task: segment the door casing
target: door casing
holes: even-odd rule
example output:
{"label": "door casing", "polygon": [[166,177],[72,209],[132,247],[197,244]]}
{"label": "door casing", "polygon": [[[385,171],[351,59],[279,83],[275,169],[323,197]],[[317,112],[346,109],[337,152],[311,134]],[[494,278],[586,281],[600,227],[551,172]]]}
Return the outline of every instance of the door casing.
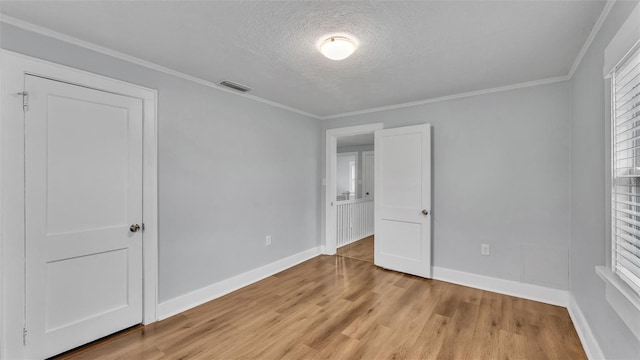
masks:
{"label": "door casing", "polygon": [[157,186],[157,91],[147,88],[68,67],[5,50],[0,50],[1,71],[0,120],[0,310],[0,358],[21,359],[25,357],[25,347],[23,343],[23,331],[25,315],[25,277],[24,268],[25,254],[24,143],[24,116],[22,94],[25,74],[29,74],[100,90],[142,99],[143,103],[143,221],[145,228],[143,235],[143,323],[147,324],[157,320],[158,235]]}
{"label": "door casing", "polygon": [[332,255],[336,254],[336,207],[334,206],[336,201],[336,173],[337,151],[337,138],[341,136],[347,136],[373,133],[377,130],[383,129],[383,123],[373,123],[369,124],[330,129],[326,131],[325,175],[325,245],[323,248],[323,254]]}

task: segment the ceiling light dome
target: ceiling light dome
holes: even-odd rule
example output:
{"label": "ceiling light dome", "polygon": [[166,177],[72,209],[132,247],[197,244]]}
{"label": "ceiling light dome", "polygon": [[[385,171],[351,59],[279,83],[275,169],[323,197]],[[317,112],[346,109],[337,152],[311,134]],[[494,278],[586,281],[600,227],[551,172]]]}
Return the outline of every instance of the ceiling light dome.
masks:
{"label": "ceiling light dome", "polygon": [[326,38],[320,46],[320,52],[326,57],[332,60],[342,60],[350,56],[354,52],[356,48],[356,44],[350,39],[345,37],[337,36]]}

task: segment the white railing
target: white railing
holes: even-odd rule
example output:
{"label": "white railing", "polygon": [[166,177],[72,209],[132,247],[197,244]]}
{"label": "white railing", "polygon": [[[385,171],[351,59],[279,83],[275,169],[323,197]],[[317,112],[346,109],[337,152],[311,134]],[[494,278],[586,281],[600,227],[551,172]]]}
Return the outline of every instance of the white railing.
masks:
{"label": "white railing", "polygon": [[337,201],[337,229],[336,246],[340,247],[374,234],[374,200],[357,199],[355,200]]}

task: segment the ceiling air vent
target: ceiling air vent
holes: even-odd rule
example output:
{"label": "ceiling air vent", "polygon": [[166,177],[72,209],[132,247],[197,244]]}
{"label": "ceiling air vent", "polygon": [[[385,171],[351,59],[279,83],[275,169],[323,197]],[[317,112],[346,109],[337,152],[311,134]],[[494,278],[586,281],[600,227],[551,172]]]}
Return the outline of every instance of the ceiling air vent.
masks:
{"label": "ceiling air vent", "polygon": [[224,86],[240,92],[247,92],[251,90],[253,90],[252,89],[248,87],[231,81],[225,80],[220,83],[221,86]]}

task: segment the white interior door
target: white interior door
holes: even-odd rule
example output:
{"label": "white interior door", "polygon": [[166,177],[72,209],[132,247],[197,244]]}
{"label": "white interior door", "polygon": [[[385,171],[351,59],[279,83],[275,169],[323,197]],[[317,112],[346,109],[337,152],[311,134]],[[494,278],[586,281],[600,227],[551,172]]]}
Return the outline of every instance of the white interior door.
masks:
{"label": "white interior door", "polygon": [[375,264],[381,267],[427,278],[431,278],[431,217],[430,213],[431,193],[431,159],[430,124],[375,131],[375,220]]}
{"label": "white interior door", "polygon": [[374,186],[375,183],[374,178],[374,151],[362,151],[363,165],[363,198],[370,200],[374,199],[374,193],[375,195]]}
{"label": "white interior door", "polygon": [[26,327],[28,334],[26,345],[28,358],[46,358],[141,322],[142,318],[142,232],[131,226],[142,222],[142,100],[28,75],[25,79],[25,89],[29,94],[29,107],[25,119],[26,284]]}

